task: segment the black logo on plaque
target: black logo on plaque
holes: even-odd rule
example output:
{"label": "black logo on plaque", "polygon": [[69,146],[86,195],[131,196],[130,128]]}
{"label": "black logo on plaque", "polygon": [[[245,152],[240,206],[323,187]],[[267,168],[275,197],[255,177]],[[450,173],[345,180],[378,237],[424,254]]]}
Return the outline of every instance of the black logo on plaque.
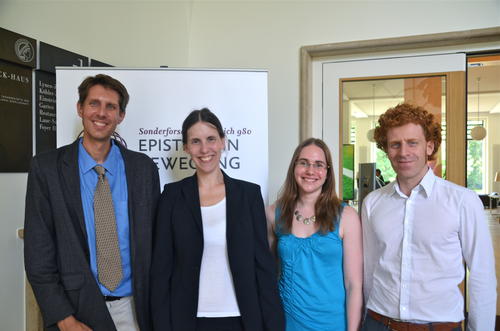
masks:
{"label": "black logo on plaque", "polygon": [[33,45],[27,40],[25,39],[19,39],[15,42],[14,49],[15,47],[15,52],[18,58],[22,61],[27,63],[32,61],[35,53]]}

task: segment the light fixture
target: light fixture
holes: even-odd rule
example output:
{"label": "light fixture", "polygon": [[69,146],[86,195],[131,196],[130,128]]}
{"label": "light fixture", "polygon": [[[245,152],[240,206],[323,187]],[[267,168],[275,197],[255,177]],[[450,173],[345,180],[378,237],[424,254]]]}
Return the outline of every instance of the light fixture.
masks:
{"label": "light fixture", "polygon": [[372,120],[373,128],[369,129],[367,133],[367,139],[371,142],[375,142],[374,136],[375,126],[375,84],[372,84]]}
{"label": "light fixture", "polygon": [[[481,140],[485,138],[486,134],[487,133],[485,128],[481,125],[478,125],[471,129],[471,137],[475,140]],[[478,77],[477,80],[477,121],[479,122],[479,108],[480,102],[479,104],[480,98],[480,92],[479,88],[480,84],[480,77]]]}
{"label": "light fixture", "polygon": [[497,171],[495,175],[495,177],[494,181],[496,182],[500,182],[500,171]]}

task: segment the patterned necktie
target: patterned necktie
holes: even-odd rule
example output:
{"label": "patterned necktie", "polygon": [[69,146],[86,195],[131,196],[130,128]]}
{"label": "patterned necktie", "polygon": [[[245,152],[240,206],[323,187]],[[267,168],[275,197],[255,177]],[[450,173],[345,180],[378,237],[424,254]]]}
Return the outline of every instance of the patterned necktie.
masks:
{"label": "patterned necktie", "polygon": [[114,291],[123,278],[122,271],[121,258],[118,240],[117,229],[112,197],[110,187],[107,179],[105,176],[105,168],[97,164],[94,169],[98,174],[98,181],[95,189],[94,198],[94,214],[97,258],[98,274],[99,282],[109,290]]}

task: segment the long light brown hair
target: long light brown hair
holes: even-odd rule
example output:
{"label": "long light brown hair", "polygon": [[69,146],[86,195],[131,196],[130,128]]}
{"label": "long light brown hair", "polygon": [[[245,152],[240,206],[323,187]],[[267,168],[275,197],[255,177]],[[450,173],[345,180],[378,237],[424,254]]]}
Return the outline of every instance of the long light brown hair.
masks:
{"label": "long light brown hair", "polygon": [[294,175],[296,163],[303,148],[310,145],[314,145],[322,149],[325,156],[327,167],[326,179],[323,185],[319,196],[315,203],[315,209],[316,223],[318,223],[320,232],[324,234],[328,232],[333,231],[335,226],[334,221],[337,216],[340,202],[335,191],[335,182],[332,164],[332,159],[330,151],[327,145],[321,139],[313,138],[309,138],[299,144],[295,150],[289,165],[286,179],[280,191],[277,202],[277,208],[279,207],[281,211],[280,219],[276,220],[284,233],[290,233],[292,226],[294,213],[299,197],[299,189]]}

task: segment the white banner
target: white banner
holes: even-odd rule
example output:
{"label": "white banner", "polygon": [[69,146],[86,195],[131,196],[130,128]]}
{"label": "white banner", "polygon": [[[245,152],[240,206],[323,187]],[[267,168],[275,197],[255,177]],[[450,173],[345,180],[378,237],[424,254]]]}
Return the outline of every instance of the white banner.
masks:
{"label": "white banner", "polygon": [[130,101],[127,107],[124,121],[118,126],[117,131],[125,140],[129,149],[145,153],[151,157],[159,167],[161,185],[181,179],[194,173],[194,166],[189,157],[183,150],[181,134],[182,122],[192,110],[207,107],[217,115],[223,125],[226,136],[226,149],[221,158],[221,167],[229,176],[260,184],[263,196],[267,198],[268,166],[268,119],[267,96],[267,71],[170,69],[72,68],[59,67],[56,71],[57,113],[57,147],[73,142],[82,129],[81,119],[77,116],[78,86],[86,77],[102,73],[112,76],[124,84],[130,94]]}

